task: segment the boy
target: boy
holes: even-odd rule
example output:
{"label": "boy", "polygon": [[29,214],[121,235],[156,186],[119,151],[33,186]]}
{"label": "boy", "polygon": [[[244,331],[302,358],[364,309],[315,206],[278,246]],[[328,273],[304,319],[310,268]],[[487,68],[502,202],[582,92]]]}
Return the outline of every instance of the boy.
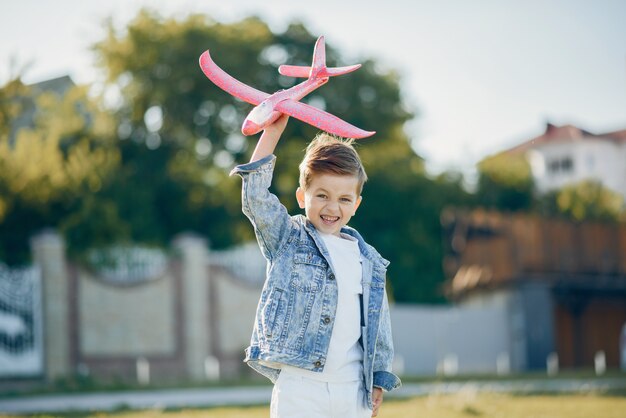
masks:
{"label": "boy", "polygon": [[385,274],[388,263],[356,231],[346,225],[361,203],[361,190],[367,178],[359,157],[350,142],[341,141],[326,134],[319,135],[309,146],[300,167],[300,186],[296,192],[297,202],[307,215],[291,217],[276,197],[269,192],[275,158],[273,152],[289,117],[282,117],[265,129],[248,164],[239,165],[230,173],[242,176],[242,209],[253,225],[262,253],[268,261],[267,276],[258,307],[250,346],[246,350],[246,363],[275,383],[271,403],[271,416],[277,418],[313,417],[358,418],[377,416],[382,400],[382,393],[399,387],[401,380],[391,372],[393,349],[387,298],[385,292]]}

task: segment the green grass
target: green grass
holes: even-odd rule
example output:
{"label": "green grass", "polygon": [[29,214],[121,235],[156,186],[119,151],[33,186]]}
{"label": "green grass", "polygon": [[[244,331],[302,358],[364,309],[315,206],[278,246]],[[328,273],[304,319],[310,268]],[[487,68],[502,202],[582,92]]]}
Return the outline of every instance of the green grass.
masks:
{"label": "green grass", "polygon": [[[518,396],[506,394],[490,394],[480,393],[470,390],[463,390],[455,394],[449,395],[435,394],[403,400],[388,400],[383,403],[379,416],[381,418],[471,418],[476,417],[495,418],[626,418],[626,396],[608,396],[594,393],[551,396],[547,395]],[[164,418],[268,418],[270,409],[266,406],[232,407],[205,409],[171,410],[121,411],[108,413],[98,412],[80,414],[48,415],[37,415],[41,417],[59,416],[66,417]],[[10,417],[7,415],[0,415],[0,417]]]}
{"label": "green grass", "polygon": [[467,374],[452,376],[402,376],[403,383],[422,383],[479,381],[514,381],[537,380],[574,379],[583,379],[588,380],[614,378],[621,378],[626,379],[626,372],[614,369],[607,370],[604,374],[599,376],[591,369],[578,369],[574,370],[563,370],[554,376],[548,376],[545,371],[534,371],[519,373],[513,373],[508,375],[486,374]]}

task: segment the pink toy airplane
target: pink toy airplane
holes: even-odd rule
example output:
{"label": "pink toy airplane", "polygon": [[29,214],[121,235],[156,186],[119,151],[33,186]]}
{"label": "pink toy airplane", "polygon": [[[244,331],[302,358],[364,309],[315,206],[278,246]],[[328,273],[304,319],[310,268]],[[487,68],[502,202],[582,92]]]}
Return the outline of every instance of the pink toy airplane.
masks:
{"label": "pink toy airplane", "polygon": [[245,136],[256,134],[275,121],[283,113],[305,122],[325,131],[347,138],[364,138],[372,135],[376,132],[362,130],[331,114],[298,101],[327,82],[330,77],[348,73],[360,68],[360,64],[345,67],[327,68],[324,37],[320,36],[317,41],[314,50],[312,67],[301,66],[281,65],[278,70],[281,75],[293,77],[308,77],[305,81],[286,90],[281,90],[271,95],[258,90],[238,81],[219,68],[211,58],[208,49],[200,57],[200,66],[205,75],[216,85],[230,94],[256,106],[245,119],[242,126],[242,132]]}

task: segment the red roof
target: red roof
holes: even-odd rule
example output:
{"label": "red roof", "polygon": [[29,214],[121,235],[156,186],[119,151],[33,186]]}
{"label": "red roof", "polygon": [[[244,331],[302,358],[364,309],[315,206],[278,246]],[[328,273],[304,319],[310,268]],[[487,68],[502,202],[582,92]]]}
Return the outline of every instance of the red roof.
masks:
{"label": "red roof", "polygon": [[550,123],[547,123],[545,132],[543,134],[505,151],[507,153],[517,153],[524,152],[533,147],[557,140],[568,140],[573,141],[583,139],[600,139],[609,140],[617,142],[626,142],[626,129],[617,131],[599,134],[595,134],[571,125],[557,126]]}

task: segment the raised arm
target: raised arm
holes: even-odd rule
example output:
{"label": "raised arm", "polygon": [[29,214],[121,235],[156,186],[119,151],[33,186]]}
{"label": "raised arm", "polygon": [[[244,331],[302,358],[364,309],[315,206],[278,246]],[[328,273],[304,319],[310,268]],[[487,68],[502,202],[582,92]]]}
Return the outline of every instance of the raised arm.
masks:
{"label": "raised arm", "polygon": [[240,165],[234,168],[231,174],[238,174],[243,178],[242,191],[242,209],[244,213],[250,220],[254,228],[258,243],[265,257],[270,260],[279,252],[292,230],[293,223],[286,209],[275,195],[268,190],[271,184],[275,159],[273,152],[284,129],[288,118],[287,116],[281,116],[277,121],[265,129],[258,142],[249,163]]}

